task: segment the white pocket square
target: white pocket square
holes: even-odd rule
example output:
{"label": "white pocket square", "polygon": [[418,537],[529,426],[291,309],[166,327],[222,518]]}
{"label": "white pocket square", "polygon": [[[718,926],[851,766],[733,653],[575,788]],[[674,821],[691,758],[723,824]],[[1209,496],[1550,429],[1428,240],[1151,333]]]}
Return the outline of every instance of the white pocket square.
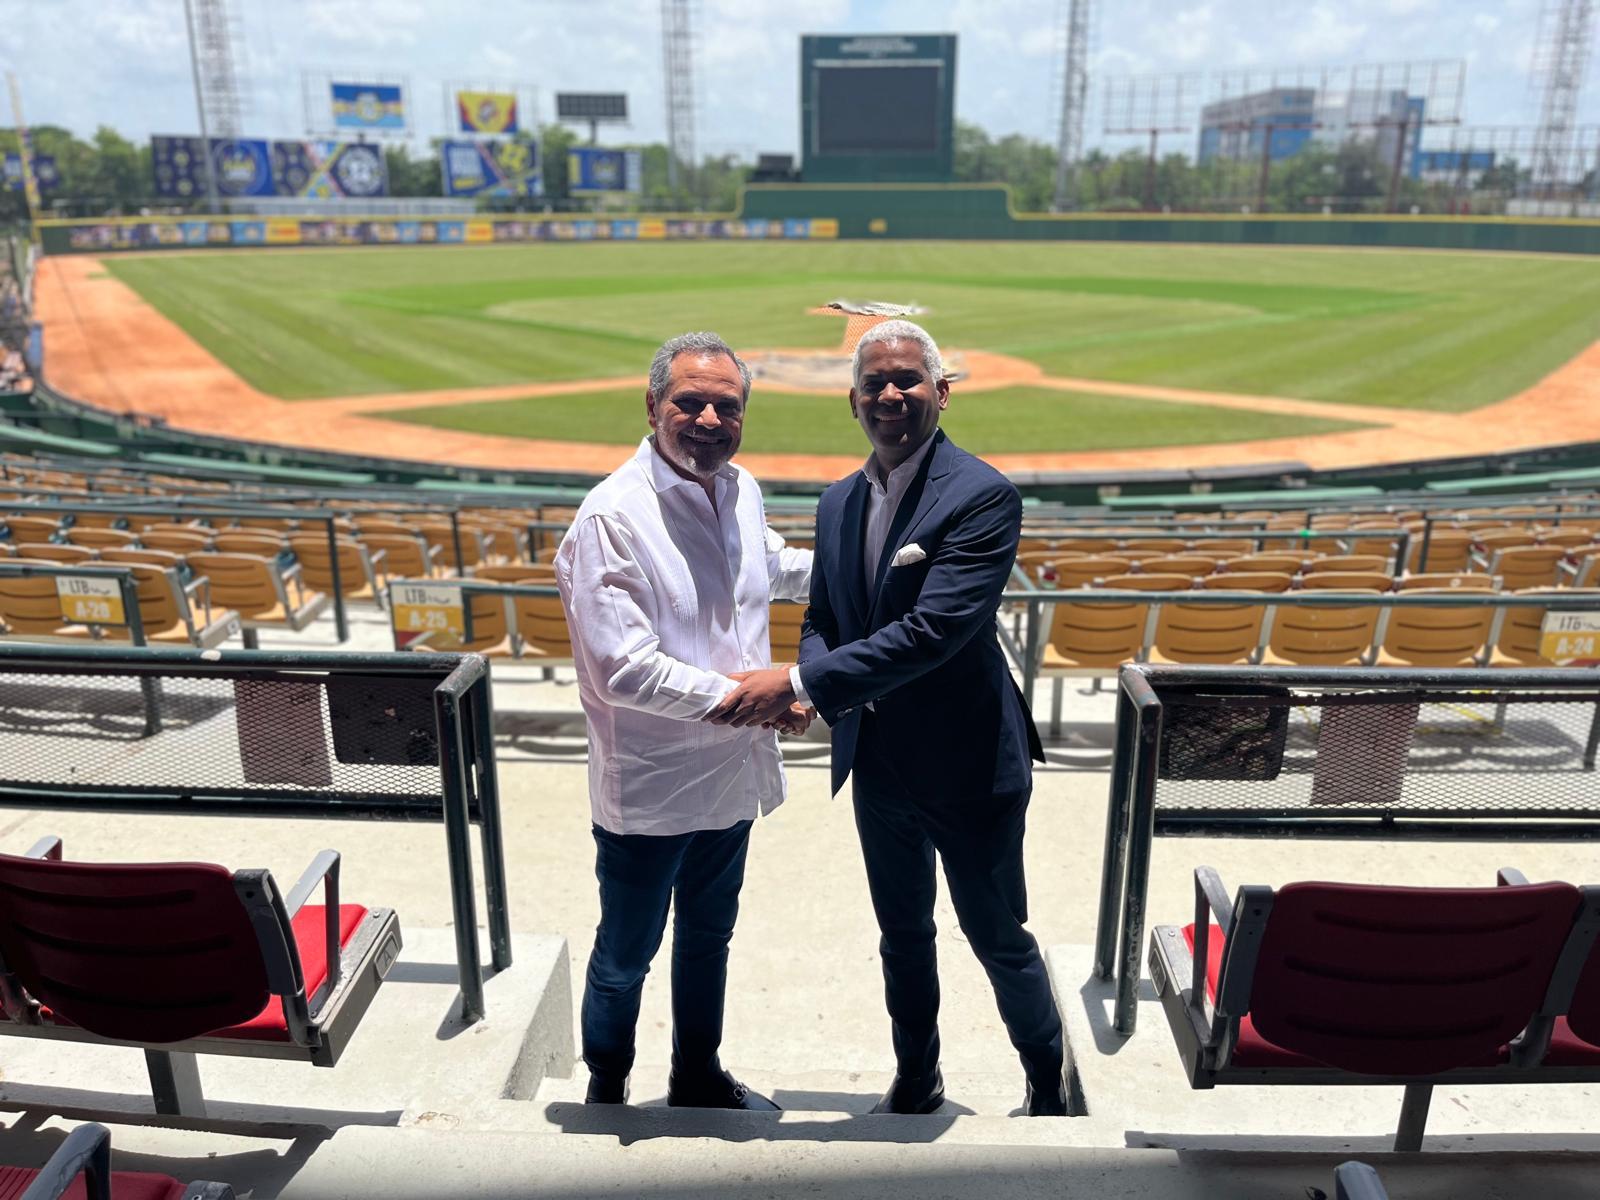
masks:
{"label": "white pocket square", "polygon": [[909,565],[922,561],[927,557],[926,553],[917,543],[910,543],[899,549],[894,555],[891,561],[891,566],[898,567]]}

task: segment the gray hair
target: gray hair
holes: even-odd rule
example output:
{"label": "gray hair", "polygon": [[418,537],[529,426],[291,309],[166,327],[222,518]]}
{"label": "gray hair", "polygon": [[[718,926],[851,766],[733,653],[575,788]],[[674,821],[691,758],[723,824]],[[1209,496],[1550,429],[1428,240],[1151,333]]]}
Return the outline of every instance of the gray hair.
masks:
{"label": "gray hair", "polygon": [[748,365],[714,332],[698,331],[684,333],[669,339],[661,345],[653,358],[649,373],[649,391],[659,399],[664,397],[670,381],[672,363],[679,355],[688,354],[710,357],[725,355],[735,364],[742,382],[743,400],[748,401],[752,377]]}
{"label": "gray hair", "polygon": [[902,319],[891,319],[872,326],[858,341],[852,359],[852,382],[859,383],[861,375],[864,349],[871,344],[893,342],[903,340],[915,342],[921,349],[924,367],[930,380],[935,382],[943,376],[942,358],[937,344],[923,328],[911,321]]}

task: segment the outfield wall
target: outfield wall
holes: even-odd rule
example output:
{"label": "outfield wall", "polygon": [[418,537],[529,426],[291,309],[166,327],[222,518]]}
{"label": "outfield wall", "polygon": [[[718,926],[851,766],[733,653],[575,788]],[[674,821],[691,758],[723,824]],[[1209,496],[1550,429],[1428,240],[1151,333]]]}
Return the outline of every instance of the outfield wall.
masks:
{"label": "outfield wall", "polygon": [[726,214],[625,215],[485,215],[468,218],[350,216],[317,218],[214,217],[140,217],[38,222],[45,253],[102,253],[126,250],[335,245],[478,244],[556,241],[903,239],[1031,240],[1401,248],[1600,254],[1600,221],[1584,219],[1405,216],[1070,213],[1054,214],[1016,213],[1006,185],[752,185],[742,192],[739,211]]}

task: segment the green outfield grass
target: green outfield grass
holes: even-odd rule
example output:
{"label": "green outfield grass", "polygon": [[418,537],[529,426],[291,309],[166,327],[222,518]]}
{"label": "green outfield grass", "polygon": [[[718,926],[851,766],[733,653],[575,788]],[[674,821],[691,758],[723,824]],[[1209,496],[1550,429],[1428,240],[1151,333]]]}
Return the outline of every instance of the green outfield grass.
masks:
{"label": "green outfield grass", "polygon": [[[958,383],[941,424],[958,444],[975,453],[1107,450],[1224,441],[1238,437],[1261,438],[1310,435],[1366,427],[1359,424],[1264,413],[1243,413],[1213,407],[1033,388],[1021,388],[961,394]],[[648,431],[641,391],[629,389],[381,412],[390,419],[469,432],[587,442],[632,444]],[[867,449],[866,437],[850,415],[846,399],[759,391],[752,398],[743,436],[743,451],[863,455]]]}
{"label": "green outfield grass", "polygon": [[[837,296],[915,302],[930,308],[925,324],[942,342],[1029,358],[1052,374],[1367,404],[1463,410],[1504,398],[1531,384],[1600,336],[1600,263],[1581,258],[1249,248],[1041,243],[844,243],[537,244],[533,245],[241,252],[106,259],[107,267],[262,391],[297,398],[640,374],[658,342],[685,329],[712,328],[738,347],[837,345],[841,322],[804,315],[807,308]],[[1228,436],[1252,434],[1261,418],[1236,412]],[[1052,441],[1080,435],[1063,427]]]}

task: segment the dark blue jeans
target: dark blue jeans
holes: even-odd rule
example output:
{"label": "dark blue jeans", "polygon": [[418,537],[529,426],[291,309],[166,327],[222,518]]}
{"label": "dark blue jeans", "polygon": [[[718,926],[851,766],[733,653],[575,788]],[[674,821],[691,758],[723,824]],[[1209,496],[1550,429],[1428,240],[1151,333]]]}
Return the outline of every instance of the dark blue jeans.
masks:
{"label": "dark blue jeans", "polygon": [[718,1053],[722,1036],[728,945],[734,928],[752,821],[743,821],[727,829],[667,836],[617,835],[595,826],[601,916],[588,966],[581,1015],[583,1060],[595,1075],[616,1080],[629,1074],[635,1057],[635,1033],[644,981],[663,936],[670,904],[674,915],[674,941],[672,957],[673,1075],[689,1080],[721,1070]]}
{"label": "dark blue jeans", "polygon": [[1063,1031],[1044,962],[1034,938],[1028,931],[1023,845],[1028,794],[965,796],[916,796],[905,790],[895,769],[894,757],[907,749],[883,743],[870,712],[865,716],[852,776],[855,815],[871,898],[881,933],[880,952],[898,1072],[903,1076],[924,1077],[939,1064],[940,1046],[937,1022],[940,994],[935,947],[935,851],[941,860],[960,928],[988,976],[1003,1021],[1028,1078],[1041,1091],[1059,1086],[1063,1064]]}

